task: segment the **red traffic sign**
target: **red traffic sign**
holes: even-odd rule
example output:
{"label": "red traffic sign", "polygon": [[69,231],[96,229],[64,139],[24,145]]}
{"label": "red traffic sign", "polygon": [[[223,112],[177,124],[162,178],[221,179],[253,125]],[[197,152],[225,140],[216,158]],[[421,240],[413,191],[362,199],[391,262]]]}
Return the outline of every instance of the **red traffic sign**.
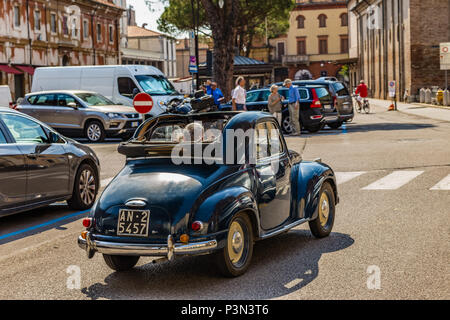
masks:
{"label": "red traffic sign", "polygon": [[133,101],[133,105],[135,109],[138,113],[145,114],[151,111],[153,104],[154,103],[152,98],[149,94],[145,93],[139,93],[134,97]]}

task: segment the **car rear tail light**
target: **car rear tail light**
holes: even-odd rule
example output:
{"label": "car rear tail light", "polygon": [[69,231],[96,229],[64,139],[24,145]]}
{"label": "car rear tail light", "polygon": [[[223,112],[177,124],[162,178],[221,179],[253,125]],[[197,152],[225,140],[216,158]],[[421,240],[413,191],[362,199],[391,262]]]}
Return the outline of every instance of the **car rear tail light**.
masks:
{"label": "car rear tail light", "polygon": [[82,222],[83,226],[86,228],[90,228],[93,224],[93,219],[91,218],[84,218]]}
{"label": "car rear tail light", "polygon": [[333,98],[333,104],[336,109],[337,106],[337,98],[335,95]]}
{"label": "car rear tail light", "polygon": [[203,223],[200,221],[196,221],[192,223],[191,227],[193,231],[197,232],[202,230],[203,228]]}
{"label": "car rear tail light", "polygon": [[310,106],[310,108],[321,108],[322,106],[322,105],[319,98],[318,97],[315,89],[312,89],[313,101]]}
{"label": "car rear tail light", "polygon": [[316,116],[311,116],[311,119],[314,120],[320,119],[324,117],[321,115],[314,115]]}

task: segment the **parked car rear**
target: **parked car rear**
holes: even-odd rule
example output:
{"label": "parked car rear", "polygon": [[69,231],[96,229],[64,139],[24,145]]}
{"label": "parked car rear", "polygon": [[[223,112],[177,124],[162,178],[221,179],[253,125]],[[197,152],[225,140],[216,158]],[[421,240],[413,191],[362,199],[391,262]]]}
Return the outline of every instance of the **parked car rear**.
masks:
{"label": "parked car rear", "polygon": [[[269,88],[263,88],[265,89],[260,89],[249,91],[247,93],[246,106],[248,111],[268,111],[268,98],[271,93]],[[230,100],[229,102],[220,106],[219,109],[223,111],[228,111],[232,110],[232,103]],[[288,89],[286,88],[280,87],[278,92],[287,100],[288,94]],[[288,100],[282,101],[283,105],[287,105]]]}
{"label": "parked car rear", "polygon": [[353,101],[349,91],[345,84],[339,81],[328,80],[322,79],[316,80],[310,80],[294,81],[293,84],[300,87],[305,86],[317,85],[326,86],[331,94],[332,95],[333,103],[338,113],[338,119],[334,122],[328,123],[328,126],[334,129],[338,128],[345,122],[353,120],[354,116]]}
{"label": "parked car rear", "polygon": [[142,122],[142,116],[131,107],[120,105],[115,105],[112,101],[100,94],[88,91],[62,90],[60,91],[45,91],[28,94],[16,107],[17,110],[36,118],[62,133],[68,136],[79,137],[85,137],[91,142],[99,142],[103,141],[105,137],[119,137],[124,139],[128,139]]}
{"label": "parked car rear", "polygon": [[[332,95],[326,86],[315,85],[298,87],[301,99],[300,104],[300,124],[302,128],[312,133],[319,132],[326,124],[335,123],[338,119],[338,113],[335,107],[334,107]],[[282,129],[288,134],[292,132],[288,107],[286,105],[282,111]]]}

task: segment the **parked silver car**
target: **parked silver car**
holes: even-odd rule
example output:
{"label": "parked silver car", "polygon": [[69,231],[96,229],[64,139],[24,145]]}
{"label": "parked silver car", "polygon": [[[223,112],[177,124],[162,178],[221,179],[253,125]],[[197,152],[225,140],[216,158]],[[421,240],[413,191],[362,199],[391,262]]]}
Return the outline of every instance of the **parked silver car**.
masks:
{"label": "parked silver car", "polygon": [[103,141],[105,137],[120,137],[124,139],[128,139],[142,122],[143,117],[130,106],[116,105],[107,98],[98,93],[87,91],[61,90],[59,91],[44,91],[27,94],[21,103],[17,105],[16,109],[22,112],[40,120],[65,135],[78,137],[83,136],[87,138],[90,142],[99,142]]}

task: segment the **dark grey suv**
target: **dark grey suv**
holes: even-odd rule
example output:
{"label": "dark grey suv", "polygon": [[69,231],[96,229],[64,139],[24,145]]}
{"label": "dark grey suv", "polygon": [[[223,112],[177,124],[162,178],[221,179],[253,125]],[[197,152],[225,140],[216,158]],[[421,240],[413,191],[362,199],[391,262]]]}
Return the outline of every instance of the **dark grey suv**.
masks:
{"label": "dark grey suv", "polygon": [[94,203],[99,187],[99,161],[92,149],[60,135],[55,131],[41,122],[29,116],[8,108],[0,108],[0,217],[44,206],[54,202],[66,200],[71,208],[82,210],[90,208]]}
{"label": "dark grey suv", "polygon": [[138,113],[132,107],[115,104],[107,98],[95,92],[68,90],[62,90],[60,91],[46,91],[27,94],[21,103],[17,105],[16,109],[40,120],[65,135],[77,137],[85,137],[91,142],[99,142],[103,141],[105,137],[120,137],[124,139],[128,139],[142,122],[142,116]]}

